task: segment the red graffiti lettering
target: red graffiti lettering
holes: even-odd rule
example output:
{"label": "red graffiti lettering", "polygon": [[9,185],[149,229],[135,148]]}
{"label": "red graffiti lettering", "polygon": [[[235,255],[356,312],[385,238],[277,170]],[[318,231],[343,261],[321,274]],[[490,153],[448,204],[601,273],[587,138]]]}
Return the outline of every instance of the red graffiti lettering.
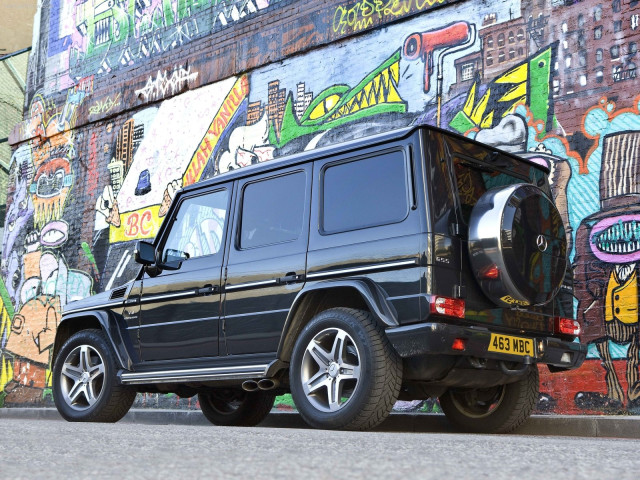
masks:
{"label": "red graffiti lettering", "polygon": [[140,232],[145,236],[149,236],[152,232],[153,228],[152,217],[151,211],[146,210],[142,215],[140,222]]}
{"label": "red graffiti lettering", "polygon": [[139,217],[138,213],[133,212],[135,213],[131,214],[127,220],[127,227],[125,231],[125,236],[133,238],[137,237],[139,232],[139,227],[138,225],[139,221]]}

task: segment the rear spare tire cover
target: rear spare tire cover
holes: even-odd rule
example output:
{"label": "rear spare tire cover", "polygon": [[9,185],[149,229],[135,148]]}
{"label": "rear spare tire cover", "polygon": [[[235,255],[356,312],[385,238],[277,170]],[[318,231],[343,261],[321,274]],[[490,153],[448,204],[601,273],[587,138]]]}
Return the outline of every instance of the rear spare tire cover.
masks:
{"label": "rear spare tire cover", "polygon": [[549,302],[557,293],[565,276],[567,247],[564,227],[560,214],[551,199],[538,187],[528,184],[517,184],[488,190],[479,200],[472,210],[469,226],[469,239],[468,246],[472,270],[484,293],[499,306],[518,306],[541,305]]}

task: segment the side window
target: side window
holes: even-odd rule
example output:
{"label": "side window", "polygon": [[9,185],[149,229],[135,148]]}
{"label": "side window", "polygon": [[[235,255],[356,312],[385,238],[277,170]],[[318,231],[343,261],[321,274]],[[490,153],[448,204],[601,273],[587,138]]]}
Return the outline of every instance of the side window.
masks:
{"label": "side window", "polygon": [[322,203],[321,224],[323,233],[335,233],[400,222],[406,218],[409,208],[409,194],[407,161],[403,152],[398,150],[350,162],[331,165],[324,170],[322,180]]}
{"label": "side window", "polygon": [[243,192],[239,247],[245,249],[293,241],[301,235],[305,202],[306,176],[305,172],[294,173],[262,180],[246,185]]}
{"label": "side window", "polygon": [[186,199],[181,203],[175,219],[163,248],[161,258],[163,263],[169,263],[218,253],[222,247],[228,201],[228,190],[223,190]]}

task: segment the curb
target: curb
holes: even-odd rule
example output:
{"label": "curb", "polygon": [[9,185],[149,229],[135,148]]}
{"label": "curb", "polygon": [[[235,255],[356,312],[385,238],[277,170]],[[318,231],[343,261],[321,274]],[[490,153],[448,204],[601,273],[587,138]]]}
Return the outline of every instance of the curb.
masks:
{"label": "curb", "polygon": [[[513,432],[518,435],[601,437],[640,439],[640,416],[533,415],[525,425]],[[443,433],[457,433],[442,414],[419,414],[395,412],[373,431],[386,432]],[[197,426],[211,425],[199,410],[147,409],[135,409],[130,410],[121,422],[129,423],[165,425],[174,424]],[[55,408],[0,408],[0,419],[51,420],[63,420]],[[296,412],[271,412],[259,426],[266,428],[310,428]]]}

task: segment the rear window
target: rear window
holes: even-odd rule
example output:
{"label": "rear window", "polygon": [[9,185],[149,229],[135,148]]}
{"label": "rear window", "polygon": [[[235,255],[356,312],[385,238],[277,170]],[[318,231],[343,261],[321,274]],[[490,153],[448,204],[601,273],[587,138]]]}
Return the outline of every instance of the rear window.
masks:
{"label": "rear window", "polygon": [[540,185],[541,181],[544,181],[544,173],[535,168],[523,164],[522,172],[515,172],[492,168],[488,165],[483,164],[462,156],[453,156],[453,161],[457,187],[457,192],[464,221],[468,224],[473,208],[481,196],[488,190],[492,188],[506,186],[519,183],[532,183]]}
{"label": "rear window", "polygon": [[405,219],[409,209],[409,199],[407,163],[404,153],[399,150],[344,163],[334,164],[324,170],[322,186],[322,233],[336,233],[395,223]]}

